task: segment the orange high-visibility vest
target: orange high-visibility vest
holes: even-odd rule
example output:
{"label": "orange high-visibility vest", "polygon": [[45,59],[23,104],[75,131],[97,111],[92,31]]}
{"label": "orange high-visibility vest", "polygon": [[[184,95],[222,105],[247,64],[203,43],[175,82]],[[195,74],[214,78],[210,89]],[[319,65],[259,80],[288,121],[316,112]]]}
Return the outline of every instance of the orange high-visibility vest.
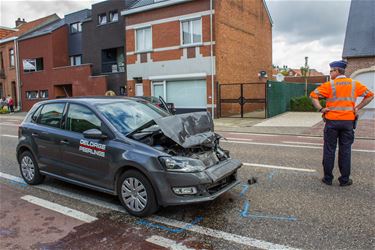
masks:
{"label": "orange high-visibility vest", "polygon": [[367,87],[359,82],[343,76],[340,76],[333,80],[326,82],[311,92],[310,97],[315,99],[322,98],[326,98],[326,108],[331,109],[325,114],[325,118],[331,120],[354,120],[355,118],[354,110],[357,96],[368,97],[374,95]]}

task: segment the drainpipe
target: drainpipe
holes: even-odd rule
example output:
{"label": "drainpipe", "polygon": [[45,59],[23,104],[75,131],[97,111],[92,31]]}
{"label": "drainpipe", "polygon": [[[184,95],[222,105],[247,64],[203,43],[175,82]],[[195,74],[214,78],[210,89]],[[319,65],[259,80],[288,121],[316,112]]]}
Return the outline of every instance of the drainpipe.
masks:
{"label": "drainpipe", "polygon": [[212,119],[214,119],[214,99],[215,101],[214,93],[215,95],[214,88],[214,70],[213,51],[213,12],[213,0],[210,0],[210,47],[211,65],[211,97],[212,106],[211,104],[212,112]]}
{"label": "drainpipe", "polygon": [[17,103],[17,105],[20,111],[22,110],[21,99],[21,83],[20,78],[19,55],[19,50],[18,39],[17,37],[14,41],[15,53],[16,78]]}

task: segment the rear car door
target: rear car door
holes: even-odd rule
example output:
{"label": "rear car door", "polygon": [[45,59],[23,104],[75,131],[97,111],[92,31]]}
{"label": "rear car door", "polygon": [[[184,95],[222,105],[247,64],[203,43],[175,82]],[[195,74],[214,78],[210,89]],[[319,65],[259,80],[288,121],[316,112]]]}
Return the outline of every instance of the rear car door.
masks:
{"label": "rear car door", "polygon": [[41,110],[37,118],[36,123],[32,125],[29,129],[31,133],[31,137],[34,142],[33,144],[36,145],[36,154],[39,161],[41,170],[53,173],[57,173],[60,171],[61,163],[61,155],[60,142],[64,136],[64,130],[61,129],[61,124],[66,103],[62,102],[60,103],[52,103],[44,104],[41,108]]}
{"label": "rear car door", "polygon": [[83,132],[90,129],[97,129],[102,131],[106,134],[109,134],[108,130],[102,122],[94,112],[86,106],[78,104],[70,103],[66,116],[64,128],[65,128],[65,136],[62,148],[62,161],[65,166],[65,171],[64,176],[68,178],[101,187],[106,188],[112,188],[112,180],[109,176],[110,174],[109,167],[111,159],[110,154],[108,151],[108,144],[110,141],[110,137],[107,139],[87,139],[83,137]]}

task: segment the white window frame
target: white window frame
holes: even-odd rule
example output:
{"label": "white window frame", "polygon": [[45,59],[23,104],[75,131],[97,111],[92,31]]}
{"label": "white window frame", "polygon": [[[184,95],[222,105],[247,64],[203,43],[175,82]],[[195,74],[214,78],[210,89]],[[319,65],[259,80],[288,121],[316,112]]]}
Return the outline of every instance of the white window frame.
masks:
{"label": "white window frame", "polygon": [[[136,29],[135,30],[135,51],[136,53],[151,52],[153,49],[152,36],[153,38],[152,26],[150,25],[146,25],[148,26],[143,26]],[[145,33],[147,32],[143,31],[147,29],[150,29],[150,41],[151,45],[149,49],[139,50],[138,47],[137,32],[141,31],[142,29],[143,33],[143,41],[145,41]]]}
{"label": "white window frame", "polygon": [[[37,90],[30,90],[26,91],[26,99],[29,100],[34,100],[39,99],[39,91]],[[36,97],[34,98],[30,98],[29,96],[30,92],[36,92]]]}
{"label": "white window frame", "polygon": [[[114,11],[110,11],[109,14],[109,18],[108,23],[118,22],[119,20],[119,12],[116,10],[112,10]],[[113,20],[114,15],[112,14],[117,14],[117,20]],[[112,19],[111,21],[111,17],[112,15]]]}
{"label": "white window frame", "polygon": [[[76,56],[71,56],[69,57],[70,61],[70,66],[78,66],[82,64],[82,55],[74,55]],[[77,64],[77,60],[78,56],[80,59],[80,64]]]}
{"label": "white window frame", "polygon": [[[167,100],[167,95],[166,84],[166,80],[162,81],[152,81],[151,86],[151,96],[154,96],[154,85],[162,85],[163,87],[163,91],[164,97],[163,97],[166,102]],[[157,98],[159,98],[158,96]]]}
{"label": "white window frame", "polygon": [[144,90],[143,83],[135,83],[135,87],[134,94],[137,96],[140,96],[138,95],[137,94],[136,92],[137,86],[139,86],[137,87],[142,86],[142,95],[141,96],[144,96]]}
{"label": "white window frame", "polygon": [[[180,35],[181,47],[191,47],[204,44],[203,43],[203,29],[202,16],[198,16],[200,17],[192,17],[184,19],[180,19]],[[194,43],[193,40],[193,28],[192,21],[196,21],[194,20],[200,20],[201,24],[201,28],[200,33],[201,37],[201,41],[199,42]],[[192,42],[188,44],[184,44],[183,37],[183,23],[186,23],[184,22],[189,22],[190,24],[190,31],[191,37],[190,37]]]}
{"label": "white window frame", "polygon": [[[107,14],[105,13],[100,13],[102,14],[98,14],[98,25],[97,23],[98,26],[107,24],[108,22]],[[100,17],[103,17],[101,16],[105,17],[105,22],[103,23],[100,22]]]}

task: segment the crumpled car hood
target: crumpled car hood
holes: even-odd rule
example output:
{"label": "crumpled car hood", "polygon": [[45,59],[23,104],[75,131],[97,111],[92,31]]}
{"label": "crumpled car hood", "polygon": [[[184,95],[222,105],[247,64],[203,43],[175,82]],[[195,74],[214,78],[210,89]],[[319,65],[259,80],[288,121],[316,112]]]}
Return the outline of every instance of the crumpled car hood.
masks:
{"label": "crumpled car hood", "polygon": [[212,118],[210,113],[206,112],[197,112],[193,113],[182,114],[171,116],[159,118],[154,120],[159,127],[165,135],[184,148],[188,148],[200,145],[211,145],[215,144],[216,136],[214,132],[214,127]]}

